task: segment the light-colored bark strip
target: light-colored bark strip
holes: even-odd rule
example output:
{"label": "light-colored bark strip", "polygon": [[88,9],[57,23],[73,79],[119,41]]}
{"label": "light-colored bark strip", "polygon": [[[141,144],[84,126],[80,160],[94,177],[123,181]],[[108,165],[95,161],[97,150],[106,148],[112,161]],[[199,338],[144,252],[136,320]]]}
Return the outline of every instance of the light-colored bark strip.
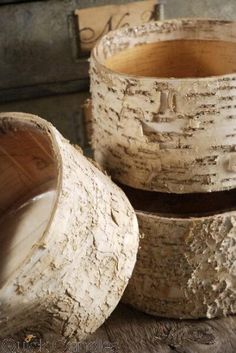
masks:
{"label": "light-colored bark strip", "polygon": [[[0,145],[2,136],[20,131],[37,131],[45,135],[52,145],[54,160],[57,166],[58,177],[57,190],[57,198],[49,222],[45,231],[38,242],[34,245],[24,261],[0,288],[0,337],[4,337],[25,329],[32,333],[36,332],[42,334],[45,340],[48,334],[54,333],[68,339],[74,338],[79,341],[98,328],[111,313],[120,299],[130,277],[135,263],[138,244],[138,228],[137,221],[134,211],[125,195],[117,186],[82,155],[81,151],[75,148],[66,140],[60,134],[51,124],[35,116],[21,113],[2,113],[0,117]],[[6,257],[3,263],[10,260]],[[22,162],[21,168],[25,168]]]}
{"label": "light-colored bark strip", "polygon": [[[118,181],[137,188],[157,191],[179,193],[219,191],[234,188],[236,184],[236,33],[236,23],[227,21],[188,19],[184,20],[170,20],[162,22],[153,22],[139,26],[111,32],[102,39],[95,48],[91,57],[91,88],[93,109],[94,129],[92,144],[96,160]],[[161,78],[163,73],[166,78]]]}
{"label": "light-colored bark strip", "polygon": [[137,211],[140,230],[142,237],[135,270],[123,297],[123,301],[145,312],[158,316],[173,318],[197,318],[206,317],[211,318],[236,313],[236,253],[235,249],[236,239],[236,215],[235,211],[222,213],[214,216],[185,218],[164,217],[154,214]]}

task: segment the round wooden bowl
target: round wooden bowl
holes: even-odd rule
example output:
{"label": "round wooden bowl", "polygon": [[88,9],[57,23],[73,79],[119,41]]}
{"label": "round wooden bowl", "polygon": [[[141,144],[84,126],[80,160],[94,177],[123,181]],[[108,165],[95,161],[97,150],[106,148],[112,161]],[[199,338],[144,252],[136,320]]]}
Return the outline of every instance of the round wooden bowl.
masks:
{"label": "round wooden bowl", "polygon": [[197,194],[173,195],[135,190],[124,186],[126,193],[135,209],[138,218],[141,236],[139,253],[133,274],[125,293],[123,300],[138,309],[154,315],[170,318],[210,318],[224,316],[228,314],[236,313],[236,190],[207,194]]}
{"label": "round wooden bowl", "polygon": [[207,192],[225,190],[236,187],[236,22],[200,19],[180,19],[160,22],[152,22],[135,27],[119,29],[104,36],[93,50],[91,58],[91,87],[94,122],[94,132],[92,143],[96,160],[117,180],[124,184],[141,189],[175,193]]}
{"label": "round wooden bowl", "polygon": [[126,196],[117,186],[82,155],[81,151],[69,144],[51,124],[35,116],[21,113],[1,113],[0,118],[0,241],[0,337],[11,335],[21,330],[29,330],[33,335],[35,331],[44,336],[53,332],[67,339],[73,338],[80,340],[98,328],[110,314],[120,299],[130,277],[135,263],[138,244],[138,226],[135,214]]}

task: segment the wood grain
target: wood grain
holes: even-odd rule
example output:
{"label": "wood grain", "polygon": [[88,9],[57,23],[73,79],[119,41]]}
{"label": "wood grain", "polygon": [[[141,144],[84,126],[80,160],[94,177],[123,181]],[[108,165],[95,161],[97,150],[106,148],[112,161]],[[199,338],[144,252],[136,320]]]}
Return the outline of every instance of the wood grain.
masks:
{"label": "wood grain", "polygon": [[[21,349],[15,350],[11,349],[0,349],[0,353],[24,353],[29,352],[36,353],[40,352],[45,353],[143,353],[235,353],[236,349],[236,317],[234,316],[222,319],[206,320],[186,320],[182,321],[162,319],[155,318],[132,309],[130,307],[120,304],[103,326],[92,335],[85,341],[81,343],[73,343],[64,349],[58,345],[55,352],[55,341],[53,349],[53,342],[42,342],[41,346],[34,340],[35,349],[33,349],[33,341],[30,349],[26,350]],[[13,348],[13,342],[9,341],[9,342]]]}
{"label": "wood grain", "polygon": [[126,306],[120,305],[105,325],[111,341],[116,342],[117,349],[117,353],[129,352],[142,353],[202,353],[233,353],[236,349],[236,317],[232,317],[216,320],[208,320],[184,321],[160,319],[155,318],[133,310]]}
{"label": "wood grain", "polygon": [[143,76],[148,77],[166,77],[168,78],[173,77],[177,78],[204,77],[229,74],[235,71],[236,43],[213,40],[195,40],[183,40],[163,41],[129,48],[126,50],[122,51],[107,59],[106,66],[111,70],[129,75]]}

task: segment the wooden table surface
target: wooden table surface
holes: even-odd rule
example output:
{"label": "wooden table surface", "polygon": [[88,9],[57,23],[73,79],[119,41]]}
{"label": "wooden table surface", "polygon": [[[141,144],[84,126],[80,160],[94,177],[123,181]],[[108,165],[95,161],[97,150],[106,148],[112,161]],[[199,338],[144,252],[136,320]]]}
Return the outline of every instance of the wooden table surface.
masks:
{"label": "wooden table surface", "polygon": [[90,338],[90,342],[102,340],[112,343],[110,350],[96,350],[91,352],[101,353],[105,352],[124,353],[203,353],[236,353],[236,316],[233,316],[221,319],[207,320],[183,320],[185,321],[162,319],[153,317],[134,310],[124,305],[119,305],[113,314],[101,328]]}
{"label": "wooden table surface", "polygon": [[29,346],[19,350],[10,342],[5,342],[1,346],[0,353],[30,353],[47,353],[236,353],[236,316],[233,316],[221,319],[207,320],[187,320],[181,321],[156,318],[137,311],[127,306],[120,304],[103,326],[87,340],[81,343],[75,343],[68,345],[67,349],[60,349],[58,345],[49,345],[45,346],[43,345],[33,349]]}

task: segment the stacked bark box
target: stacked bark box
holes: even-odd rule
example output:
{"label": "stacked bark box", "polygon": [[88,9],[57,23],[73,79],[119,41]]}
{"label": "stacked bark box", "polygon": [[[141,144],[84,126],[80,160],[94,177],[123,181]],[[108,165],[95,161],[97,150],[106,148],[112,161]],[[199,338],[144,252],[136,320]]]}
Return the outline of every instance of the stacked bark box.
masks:
{"label": "stacked bark box", "polygon": [[236,202],[235,198],[236,170],[236,23],[228,21],[186,19],[150,23],[131,28],[125,28],[109,33],[96,46],[91,57],[91,85],[93,117],[93,133],[92,144],[95,158],[111,175],[114,180],[121,183],[136,210],[141,234],[141,245],[135,270],[124,297],[124,301],[146,312],[161,316],[183,318],[214,317],[236,312]]}

